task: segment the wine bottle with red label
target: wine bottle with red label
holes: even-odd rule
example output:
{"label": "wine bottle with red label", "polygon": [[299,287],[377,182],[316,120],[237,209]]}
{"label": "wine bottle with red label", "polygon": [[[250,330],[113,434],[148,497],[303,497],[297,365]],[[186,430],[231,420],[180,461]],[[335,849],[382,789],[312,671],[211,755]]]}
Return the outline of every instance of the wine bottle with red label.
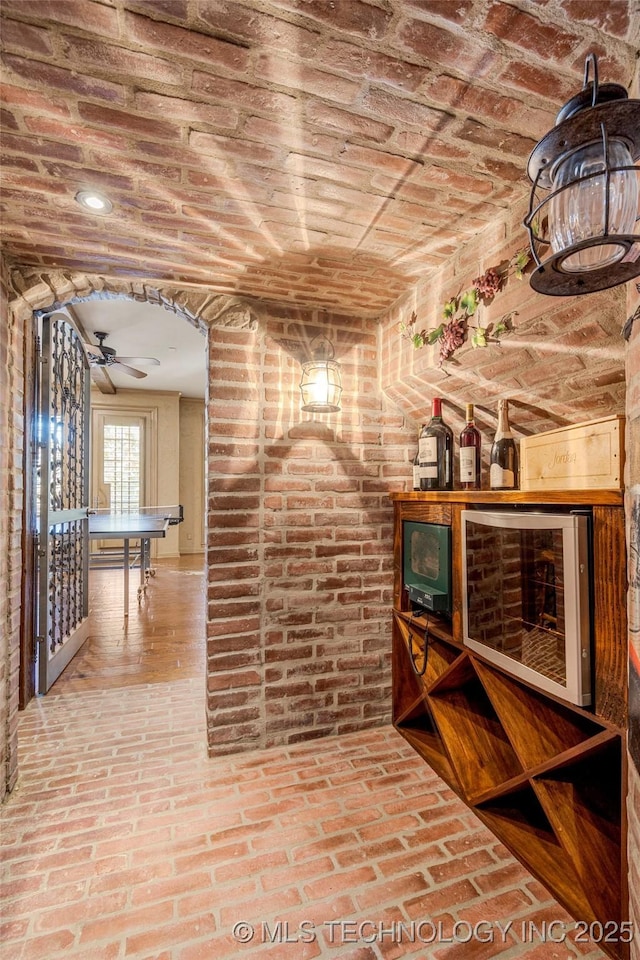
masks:
{"label": "wine bottle with red label", "polygon": [[466,424],[460,434],[459,441],[459,461],[460,485],[462,489],[481,489],[481,435],[475,425],[473,404],[466,404]]}

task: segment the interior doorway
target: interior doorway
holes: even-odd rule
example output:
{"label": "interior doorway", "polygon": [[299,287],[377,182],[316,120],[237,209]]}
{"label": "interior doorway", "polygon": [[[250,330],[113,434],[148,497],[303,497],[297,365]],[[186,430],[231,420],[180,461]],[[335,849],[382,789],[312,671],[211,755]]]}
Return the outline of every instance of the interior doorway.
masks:
{"label": "interior doorway", "polygon": [[[124,512],[140,506],[182,503],[183,485],[188,495],[187,507],[190,529],[184,536],[188,560],[180,564],[179,530],[170,526],[166,540],[152,540],[154,566],[165,557],[176,562],[162,574],[165,579],[204,573],[205,525],[205,502],[204,493],[205,459],[204,437],[207,339],[203,328],[190,324],[161,306],[118,298],[98,299],[74,303],[58,310],[77,327],[81,340],[97,358],[100,345],[111,343],[118,362],[91,367],[90,436],[88,508]],[[122,542],[104,540],[91,542],[91,553],[111,550],[112,560],[122,549]],[[28,692],[20,704],[24,707],[35,691],[26,681],[21,686]],[[94,608],[99,608],[102,596],[113,591],[94,591]],[[143,362],[142,353],[154,353],[154,363],[147,368]],[[26,657],[21,658],[21,671],[34,672]],[[133,633],[120,622],[114,636]],[[205,637],[205,613],[203,609],[198,633]],[[184,469],[181,460],[181,444],[187,447]],[[119,606],[109,601],[109,610]],[[32,643],[32,633],[25,642]]]}
{"label": "interior doorway", "polygon": [[[243,299],[217,293],[206,287],[184,289],[178,284],[124,279],[70,269],[63,272],[16,267],[14,285],[9,293],[8,312],[13,338],[9,343],[13,374],[6,389],[13,393],[16,415],[9,424],[7,449],[15,464],[18,532],[10,539],[6,535],[3,540],[14,570],[20,572],[20,587],[8,596],[8,649],[13,666],[9,673],[5,699],[6,717],[4,743],[6,754],[6,790],[11,790],[18,774],[18,716],[33,697],[34,658],[33,599],[37,553],[33,487],[33,465],[36,443],[35,371],[37,367],[36,346],[37,341],[36,318],[40,312],[50,312],[55,308],[76,307],[88,301],[119,299],[144,303],[158,307],[172,318],[176,330],[196,329],[200,334],[205,356],[212,362],[213,348],[209,348],[209,331],[224,327],[252,343],[259,321],[253,308]],[[216,469],[210,454],[205,457],[204,501],[209,484],[208,471]],[[206,438],[201,445],[205,448],[209,427],[206,403],[199,432]],[[203,544],[209,550],[206,510]],[[203,374],[206,385],[209,370],[205,360]]]}

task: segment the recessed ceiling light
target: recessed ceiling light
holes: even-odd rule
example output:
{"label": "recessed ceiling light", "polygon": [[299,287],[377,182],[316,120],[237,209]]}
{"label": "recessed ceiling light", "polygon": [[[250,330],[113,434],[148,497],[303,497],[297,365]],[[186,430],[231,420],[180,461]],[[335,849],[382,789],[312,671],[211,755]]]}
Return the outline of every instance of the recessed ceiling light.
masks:
{"label": "recessed ceiling light", "polygon": [[113,204],[105,195],[93,190],[80,190],[75,196],[75,200],[83,207],[93,213],[102,214],[107,214],[111,212],[113,208]]}

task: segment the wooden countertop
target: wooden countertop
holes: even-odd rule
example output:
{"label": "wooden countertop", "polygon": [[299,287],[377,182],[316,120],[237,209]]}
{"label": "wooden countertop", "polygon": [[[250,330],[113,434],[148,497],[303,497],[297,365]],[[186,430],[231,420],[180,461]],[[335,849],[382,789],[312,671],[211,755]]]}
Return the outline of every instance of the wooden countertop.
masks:
{"label": "wooden countertop", "polygon": [[624,506],[624,492],[619,490],[605,490],[595,489],[591,490],[506,491],[474,490],[432,491],[425,492],[419,491],[392,492],[388,495],[392,501],[399,501],[433,503],[454,503],[461,502],[473,504],[562,504]]}

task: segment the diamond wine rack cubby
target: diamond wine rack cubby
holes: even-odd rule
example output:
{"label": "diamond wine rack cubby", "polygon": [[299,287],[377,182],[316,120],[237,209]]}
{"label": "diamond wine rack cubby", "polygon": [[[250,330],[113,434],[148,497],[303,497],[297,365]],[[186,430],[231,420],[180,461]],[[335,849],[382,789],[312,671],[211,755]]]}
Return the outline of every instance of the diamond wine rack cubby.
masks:
{"label": "diamond wine rack cubby", "polygon": [[[484,494],[395,494],[395,594],[393,620],[393,718],[396,729],[526,867],[578,921],[619,927],[627,918],[627,896],[624,823],[625,782],[624,675],[621,664],[627,636],[620,634],[625,585],[617,573],[625,566],[607,556],[610,550],[624,552],[624,524],[621,501],[597,506],[597,495],[592,492],[594,548],[592,618],[594,707],[573,706],[511,675],[462,643],[459,560],[459,511]],[[452,527],[452,617],[425,613],[412,608],[404,588],[402,572],[402,520],[444,521]],[[617,960],[628,957],[628,945],[618,941],[598,945]],[[425,629],[428,624],[428,644],[425,664]],[[501,502],[509,502],[509,495],[497,495]]]}

